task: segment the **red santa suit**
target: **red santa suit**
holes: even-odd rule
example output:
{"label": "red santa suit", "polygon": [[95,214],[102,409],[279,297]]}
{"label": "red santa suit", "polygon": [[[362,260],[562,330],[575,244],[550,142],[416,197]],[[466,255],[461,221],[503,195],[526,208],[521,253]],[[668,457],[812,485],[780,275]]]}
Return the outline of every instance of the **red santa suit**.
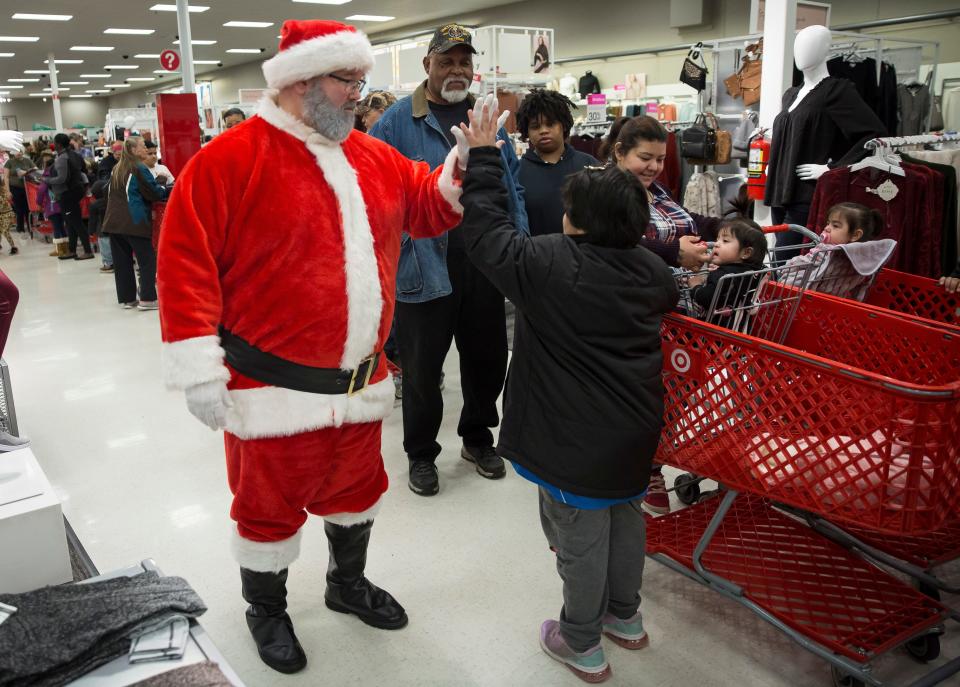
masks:
{"label": "red santa suit", "polygon": [[[461,210],[450,163],[432,172],[426,163],[410,161],[391,147],[356,130],[342,143],[332,142],[277,106],[274,94],[263,98],[256,116],[218,136],[192,159],[177,182],[167,205],[159,247],[158,282],[166,383],[178,390],[217,380],[226,381],[233,404],[225,420],[229,483],[234,496],[231,515],[238,525],[233,550],[241,567],[265,572],[285,569],[299,554],[299,529],[309,512],[341,525],[370,521],[387,484],[380,451],[380,422],[393,408],[394,388],[382,355],[366,386],[354,394],[321,394],[265,383],[240,373],[226,362],[219,327],[260,350],[304,367],[353,370],[382,349],[391,327],[401,230],[415,238],[435,236],[459,223]],[[268,81],[279,72],[287,82],[325,72],[314,51],[307,60],[293,46],[264,65]],[[366,67],[367,54],[337,33],[332,60]]]}

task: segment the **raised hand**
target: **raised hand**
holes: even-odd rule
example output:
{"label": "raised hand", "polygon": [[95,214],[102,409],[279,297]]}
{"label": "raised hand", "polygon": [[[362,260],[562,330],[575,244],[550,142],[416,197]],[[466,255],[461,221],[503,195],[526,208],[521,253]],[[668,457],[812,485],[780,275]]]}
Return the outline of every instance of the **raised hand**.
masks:
{"label": "raised hand", "polygon": [[470,148],[475,147],[493,146],[500,147],[505,143],[497,140],[497,133],[509,116],[509,111],[499,112],[499,106],[494,94],[489,94],[484,98],[478,98],[473,110],[468,112],[469,124],[451,127],[451,131],[457,140],[457,150],[458,164],[461,170],[466,169]]}

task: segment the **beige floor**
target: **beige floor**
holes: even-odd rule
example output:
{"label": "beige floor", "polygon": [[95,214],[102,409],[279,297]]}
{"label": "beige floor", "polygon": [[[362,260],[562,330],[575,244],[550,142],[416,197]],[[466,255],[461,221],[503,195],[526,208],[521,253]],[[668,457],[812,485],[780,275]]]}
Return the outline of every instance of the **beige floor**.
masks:
{"label": "beige floor", "polygon": [[[539,622],[559,612],[560,584],[539,528],[535,488],[512,474],[498,483],[481,479],[459,458],[455,430],[460,376],[453,355],[446,365],[448,419],[442,431],[441,494],[431,499],[414,496],[406,487],[399,410],[386,421],[382,449],[392,484],[374,533],[368,573],[406,605],[412,621],[406,630],[390,633],[370,629],[354,619],[327,611],[322,602],[326,550],[321,523],[313,519],[305,528],[302,557],[291,571],[291,611],[311,664],[297,676],[281,676],[260,664],[244,624],[237,569],[227,548],[230,524],[221,437],[199,424],[187,412],[181,394],[165,391],[160,380],[158,314],[121,310],[116,303],[112,277],[98,274],[96,262],[61,262],[46,256],[50,247],[33,242],[17,256],[0,255],[0,266],[20,288],[21,298],[5,357],[10,364],[20,425],[32,438],[35,452],[63,501],[65,512],[101,572],[153,557],[166,573],[185,576],[210,606],[201,622],[247,685],[439,685],[529,686],[582,684],[542,654],[536,641]],[[653,641],[649,649],[633,654],[612,645],[608,649],[615,685],[672,687],[829,686],[829,667],[742,608],[650,561],[643,589],[645,619]],[[922,670],[901,652],[878,662],[877,675],[893,685],[906,685]],[[943,644],[945,655],[960,656],[960,630],[952,623]],[[960,581],[960,567],[948,572]]]}

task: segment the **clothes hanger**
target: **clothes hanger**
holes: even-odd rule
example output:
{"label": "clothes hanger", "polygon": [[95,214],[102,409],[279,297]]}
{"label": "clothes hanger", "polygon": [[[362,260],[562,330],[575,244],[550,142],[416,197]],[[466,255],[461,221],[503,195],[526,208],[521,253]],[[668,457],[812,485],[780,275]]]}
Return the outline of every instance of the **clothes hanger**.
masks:
{"label": "clothes hanger", "polygon": [[905,177],[906,173],[901,164],[901,158],[890,150],[879,146],[872,155],[850,166],[849,170],[853,172],[869,168],[877,169],[892,174]]}

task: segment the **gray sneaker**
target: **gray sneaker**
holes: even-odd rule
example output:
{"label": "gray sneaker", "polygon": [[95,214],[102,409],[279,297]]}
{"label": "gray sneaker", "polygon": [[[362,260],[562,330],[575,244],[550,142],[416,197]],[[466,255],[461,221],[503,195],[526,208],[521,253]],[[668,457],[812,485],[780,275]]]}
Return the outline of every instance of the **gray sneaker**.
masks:
{"label": "gray sneaker", "polygon": [[158,310],[159,306],[158,301],[143,301],[141,300],[137,306],[137,309],[143,311]]}
{"label": "gray sneaker", "polygon": [[611,669],[605,657],[602,644],[598,643],[594,648],[582,653],[577,653],[568,645],[560,632],[559,622],[551,619],[544,622],[541,627],[540,636],[540,644],[542,649],[547,655],[561,663],[582,680],[589,683],[598,683],[609,679],[611,675]]}
{"label": "gray sneaker", "polygon": [[620,619],[608,612],[603,618],[602,632],[611,640],[620,646],[632,650],[637,650],[649,646],[649,638],[643,626],[642,615],[639,609],[633,617],[626,619]]}
{"label": "gray sneaker", "polygon": [[24,448],[30,445],[30,440],[12,435],[5,431],[0,430],[0,452],[8,452]]}
{"label": "gray sneaker", "polygon": [[475,464],[477,473],[483,477],[489,479],[500,479],[504,477],[506,472],[503,459],[497,455],[495,450],[492,446],[478,447],[474,447],[463,445],[461,452],[461,457],[466,460]]}

